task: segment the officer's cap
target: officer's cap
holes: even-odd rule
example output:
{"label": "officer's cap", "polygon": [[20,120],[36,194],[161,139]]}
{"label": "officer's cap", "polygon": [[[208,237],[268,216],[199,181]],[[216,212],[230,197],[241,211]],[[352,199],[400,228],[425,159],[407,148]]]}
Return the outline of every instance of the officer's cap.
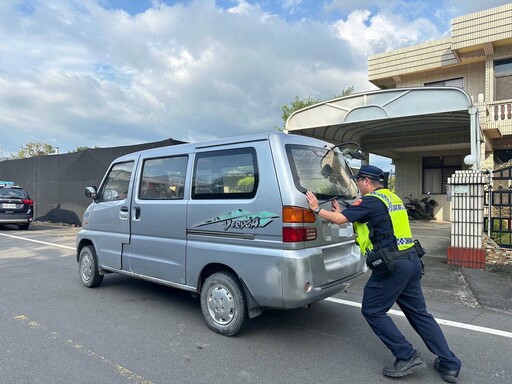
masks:
{"label": "officer's cap", "polygon": [[375,166],[369,165],[362,165],[359,171],[356,175],[352,176],[352,178],[357,180],[358,179],[367,177],[368,178],[373,180],[382,181],[384,180],[384,174],[383,170]]}

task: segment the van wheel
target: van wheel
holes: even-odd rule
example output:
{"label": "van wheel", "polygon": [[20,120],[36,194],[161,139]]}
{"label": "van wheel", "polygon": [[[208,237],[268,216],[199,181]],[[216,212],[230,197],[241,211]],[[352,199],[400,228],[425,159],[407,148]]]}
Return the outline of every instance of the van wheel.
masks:
{"label": "van wheel", "polygon": [[94,247],[90,246],[86,246],[81,249],[79,260],[79,273],[82,283],[87,287],[92,288],[100,285],[103,280],[104,276],[99,274],[98,264],[97,257]]}
{"label": "van wheel", "polygon": [[248,320],[248,313],[246,300],[243,289],[237,277],[228,272],[217,272],[207,278],[201,290],[201,307],[202,313],[208,325],[213,331],[226,336],[232,336],[239,332]]}
{"label": "van wheel", "polygon": [[30,225],[29,223],[25,223],[27,224],[22,224],[18,225],[18,228],[21,230],[28,230]]}

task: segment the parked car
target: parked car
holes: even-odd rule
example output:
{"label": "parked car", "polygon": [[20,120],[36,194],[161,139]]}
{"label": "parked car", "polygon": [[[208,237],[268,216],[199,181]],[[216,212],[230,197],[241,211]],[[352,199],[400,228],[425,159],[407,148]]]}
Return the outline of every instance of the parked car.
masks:
{"label": "parked car", "polygon": [[88,186],[85,193],[94,200],[84,214],[82,228],[77,237],[77,257],[81,282],[88,287],[98,286],[106,273],[114,272],[186,290],[200,295],[202,313],[209,327],[216,332],[229,336],[236,334],[247,321],[267,309],[290,309],[304,307],[340,292],[355,278],[366,271],[365,261],[356,242],[352,224],[337,225],[321,220],[308,207],[305,192],[310,189],[317,194],[324,208],[331,209],[331,198],[353,203],[359,192],[348,163],[343,154],[330,143],[311,138],[281,133],[270,133],[201,143],[177,145],[133,153],[119,158],[113,162],[99,188]]}
{"label": "parked car", "polygon": [[23,230],[27,230],[33,220],[34,203],[25,189],[16,185],[11,181],[0,181],[0,224],[14,224]]}

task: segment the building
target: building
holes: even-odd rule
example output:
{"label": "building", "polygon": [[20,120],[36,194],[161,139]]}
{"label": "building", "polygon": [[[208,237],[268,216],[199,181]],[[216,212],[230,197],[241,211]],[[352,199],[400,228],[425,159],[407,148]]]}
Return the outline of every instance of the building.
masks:
{"label": "building", "polygon": [[[371,56],[368,60],[368,80],[381,89],[390,89],[414,87],[447,86],[460,87],[471,97],[473,105],[478,109],[480,125],[480,143],[479,154],[481,167],[491,169],[512,160],[512,3],[452,19],[451,37]],[[463,161],[469,150],[469,130],[462,131],[454,129],[452,135],[446,134],[452,127],[448,125],[440,129],[429,129],[425,124],[425,130],[418,131],[416,136],[403,137],[397,142],[396,137],[389,141],[382,140],[379,146],[366,145],[365,150],[392,158],[395,165],[397,193],[402,196],[410,194],[421,198],[429,191],[440,204],[438,219],[450,220],[450,210],[446,195],[447,179],[456,170],[469,168]]]}

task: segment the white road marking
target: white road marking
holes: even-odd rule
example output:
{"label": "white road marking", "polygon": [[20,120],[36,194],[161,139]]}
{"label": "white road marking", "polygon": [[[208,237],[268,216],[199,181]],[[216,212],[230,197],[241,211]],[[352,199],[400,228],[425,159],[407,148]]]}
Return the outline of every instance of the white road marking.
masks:
{"label": "white road marking", "polygon": [[[465,329],[477,332],[485,333],[508,338],[512,338],[512,332],[510,332],[474,325],[436,318],[436,320],[439,324],[459,328]],[[350,301],[330,297],[324,300],[339,304],[351,306],[361,308],[361,303]],[[396,316],[406,317],[401,311],[391,309],[387,313]]]}
{"label": "white road marking", "polygon": [[71,250],[75,250],[75,247],[72,247],[58,244],[41,241],[24,237],[18,236],[2,233],[0,233],[1,236],[24,240],[27,241],[51,246],[58,247]]}

